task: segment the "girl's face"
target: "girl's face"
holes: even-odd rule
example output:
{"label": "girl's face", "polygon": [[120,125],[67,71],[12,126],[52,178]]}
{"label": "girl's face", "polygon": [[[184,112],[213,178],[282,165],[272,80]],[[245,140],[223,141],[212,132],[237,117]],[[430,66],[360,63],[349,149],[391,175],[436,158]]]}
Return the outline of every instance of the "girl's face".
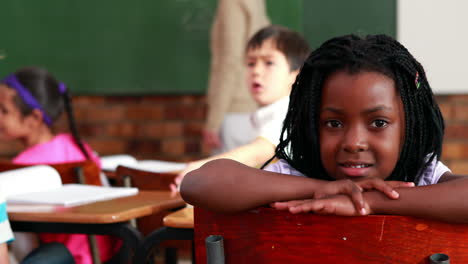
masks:
{"label": "girl's face", "polygon": [[26,124],[26,120],[21,113],[14,101],[16,95],[16,91],[10,88],[4,84],[0,84],[0,140],[22,139],[28,132],[28,127]]}
{"label": "girl's face", "polygon": [[328,174],[335,179],[355,179],[375,177],[383,179],[387,178],[394,169],[399,158],[404,139],[404,128],[405,124],[403,104],[392,79],[382,74],[374,72],[362,72],[351,74],[344,71],[340,71],[333,74],[324,82],[321,100],[319,123],[320,151],[323,166]]}

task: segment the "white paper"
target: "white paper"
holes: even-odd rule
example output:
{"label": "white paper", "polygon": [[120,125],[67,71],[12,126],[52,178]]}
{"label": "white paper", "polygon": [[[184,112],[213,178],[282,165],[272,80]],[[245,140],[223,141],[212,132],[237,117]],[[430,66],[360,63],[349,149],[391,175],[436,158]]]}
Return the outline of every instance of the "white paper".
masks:
{"label": "white paper", "polygon": [[12,195],[24,193],[44,191],[62,186],[61,178],[58,172],[52,167],[45,165],[39,165],[11,170],[0,173],[0,188],[3,196],[7,198]]}
{"label": "white paper", "polygon": [[135,164],[127,165],[126,167],[142,170],[150,172],[163,173],[171,172],[175,172],[183,170],[187,165],[186,163],[172,162],[156,160],[140,160]]}
{"label": "white paper", "polygon": [[157,160],[138,160],[131,156],[126,154],[121,154],[117,155],[112,155],[100,157],[102,169],[108,171],[115,171],[119,165],[135,169],[151,172],[160,173],[175,172],[183,170],[187,165],[186,163],[174,162],[165,161]]}
{"label": "white paper", "polygon": [[113,171],[115,171],[118,166],[121,165],[125,166],[137,164],[137,160],[133,157],[129,155],[124,154],[120,154],[118,155],[112,155],[100,157],[102,170]]}
{"label": "white paper", "polygon": [[74,206],[99,201],[134,195],[138,193],[138,188],[114,187],[108,187],[88,185],[78,184],[66,184],[61,187],[39,192],[35,192],[12,195],[7,197],[7,205],[19,203],[24,204],[24,203],[33,204],[47,204],[67,206]]}

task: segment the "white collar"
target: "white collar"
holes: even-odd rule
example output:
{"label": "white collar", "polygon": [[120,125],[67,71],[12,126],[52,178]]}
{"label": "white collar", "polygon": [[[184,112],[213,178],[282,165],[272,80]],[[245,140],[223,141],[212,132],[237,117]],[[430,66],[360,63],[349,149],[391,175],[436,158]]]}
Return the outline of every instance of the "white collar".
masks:
{"label": "white collar", "polygon": [[254,127],[259,127],[259,124],[263,124],[266,120],[268,120],[272,119],[277,112],[281,110],[279,109],[287,108],[289,104],[289,96],[286,96],[282,98],[271,104],[258,108],[251,116],[251,121]]}

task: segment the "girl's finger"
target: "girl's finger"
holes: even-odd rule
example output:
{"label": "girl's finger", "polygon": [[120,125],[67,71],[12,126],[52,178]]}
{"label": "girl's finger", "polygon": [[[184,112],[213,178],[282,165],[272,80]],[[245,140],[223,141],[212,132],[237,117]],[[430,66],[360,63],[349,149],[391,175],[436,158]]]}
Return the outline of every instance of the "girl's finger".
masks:
{"label": "girl's finger", "polygon": [[396,199],[399,197],[399,193],[395,191],[391,185],[386,182],[382,180],[377,180],[371,179],[371,180],[360,182],[362,183],[360,186],[365,189],[369,190],[371,189],[375,189],[380,191],[390,198],[392,199]]}
{"label": "girl's finger", "polygon": [[343,194],[350,196],[351,200],[355,207],[358,212],[365,213],[365,211],[363,211],[364,207],[364,199],[362,193],[362,186],[359,186],[355,183],[351,181],[347,181],[342,187],[342,189],[340,193]]}
{"label": "girl's finger", "polygon": [[386,181],[387,184],[394,188],[400,188],[415,187],[415,184],[412,182],[395,181]]}
{"label": "girl's finger", "polygon": [[301,204],[305,202],[302,200],[292,200],[294,201],[278,202],[274,202],[272,207],[276,208],[274,209],[282,210],[289,209],[291,207],[299,206]]}
{"label": "girl's finger", "polygon": [[326,200],[308,200],[308,201],[300,205],[293,207],[290,208],[290,212],[295,214],[300,213],[308,213],[313,212],[321,214],[329,214],[333,213],[326,205]]}

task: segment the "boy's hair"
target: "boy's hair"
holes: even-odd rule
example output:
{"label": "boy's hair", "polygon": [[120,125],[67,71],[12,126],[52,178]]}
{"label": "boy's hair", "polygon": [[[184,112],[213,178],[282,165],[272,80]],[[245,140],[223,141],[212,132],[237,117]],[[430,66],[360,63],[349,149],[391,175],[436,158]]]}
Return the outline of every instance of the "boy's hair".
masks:
{"label": "boy's hair", "polygon": [[[89,154],[84,147],[78,134],[74,119],[72,106],[71,103],[71,97],[69,93],[69,89],[60,90],[59,83],[47,70],[37,67],[25,67],[16,71],[14,74],[18,80],[29,92],[37,101],[44,111],[47,116],[54,122],[58,119],[65,109],[67,113],[69,128],[75,141],[75,142],[87,159],[90,158]],[[15,104],[16,104],[23,116],[29,115],[33,110],[29,105],[25,103],[21,97],[17,94],[14,99]]]}
{"label": "boy's hair", "polygon": [[289,64],[291,72],[300,69],[303,63],[306,58],[310,53],[310,48],[306,40],[298,33],[285,27],[280,26],[276,25],[271,25],[261,29],[254,34],[248,42],[246,47],[246,51],[254,49],[260,48],[265,41],[270,39],[274,42],[276,49],[282,53],[286,58]]}
{"label": "boy's hair", "polygon": [[444,130],[444,122],[439,108],[436,102],[422,66],[409,52],[405,47],[391,37],[384,35],[370,35],[364,38],[353,35],[347,35],[328,40],[323,44],[308,57],[292,88],[289,107],[282,131],[280,142],[276,149],[276,157],[286,160],[289,164],[309,177],[329,180],[333,180],[326,172],[322,165],[319,146],[319,111],[322,89],[325,80],[332,74],[339,71],[345,71],[351,74],[362,72],[375,72],[383,74],[394,80],[395,85],[403,103],[405,119],[404,141],[399,159],[392,173],[387,179],[391,180],[414,181],[416,176],[423,169],[435,158],[440,159]]}

